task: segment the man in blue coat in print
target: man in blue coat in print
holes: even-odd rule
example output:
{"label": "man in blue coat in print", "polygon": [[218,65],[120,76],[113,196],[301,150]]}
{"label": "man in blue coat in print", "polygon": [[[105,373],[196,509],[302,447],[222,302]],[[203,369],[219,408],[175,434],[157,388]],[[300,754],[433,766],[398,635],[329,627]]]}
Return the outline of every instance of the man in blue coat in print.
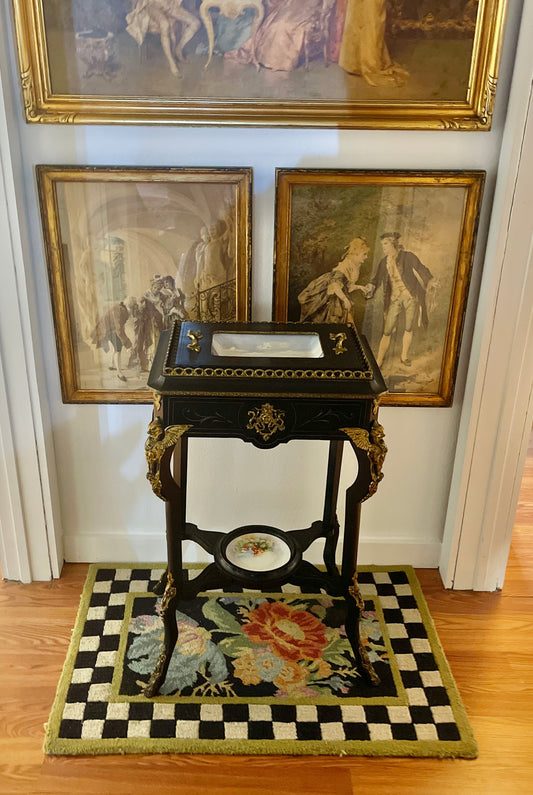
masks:
{"label": "man in blue coat in print", "polygon": [[404,313],[404,330],[402,339],[401,362],[408,367],[412,364],[409,355],[415,327],[419,325],[427,327],[428,321],[426,302],[426,289],[433,276],[414,253],[404,250],[400,242],[400,234],[396,232],[386,232],[380,236],[384,256],[380,261],[373,279],[366,285],[365,292],[367,299],[372,298],[379,287],[383,286],[384,312],[384,327],[376,359],[380,368],[389,349],[392,335],[401,314]]}

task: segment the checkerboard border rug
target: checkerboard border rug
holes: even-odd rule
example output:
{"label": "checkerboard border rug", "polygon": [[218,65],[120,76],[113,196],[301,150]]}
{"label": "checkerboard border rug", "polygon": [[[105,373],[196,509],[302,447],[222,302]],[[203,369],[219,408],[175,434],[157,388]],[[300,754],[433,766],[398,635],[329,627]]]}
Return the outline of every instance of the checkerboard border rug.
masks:
{"label": "checkerboard border rug", "polygon": [[[231,703],[229,698],[182,698],[178,695],[147,699],[142,695],[122,696],[118,692],[132,599],[149,594],[161,575],[163,566],[94,564],[89,569],[70,646],[45,733],[44,751],[48,754],[183,753],[397,756],[476,758],[478,748],[413,568],[407,567],[359,566],[359,584],[367,605],[377,611],[396,686],[396,696],[321,700],[288,702],[288,698]],[[300,591],[293,586],[286,586],[281,590]]]}

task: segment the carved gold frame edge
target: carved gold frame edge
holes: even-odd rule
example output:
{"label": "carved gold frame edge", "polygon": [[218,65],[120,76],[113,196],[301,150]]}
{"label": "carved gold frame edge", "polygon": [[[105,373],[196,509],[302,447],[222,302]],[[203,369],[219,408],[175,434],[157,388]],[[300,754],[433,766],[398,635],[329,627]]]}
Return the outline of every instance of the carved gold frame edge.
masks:
{"label": "carved gold frame edge", "polygon": [[249,100],[181,100],[171,101],[156,97],[121,97],[78,95],[73,99],[67,95],[53,94],[46,45],[46,37],[41,0],[13,0],[17,54],[26,120],[31,123],[90,124],[144,124],[151,123],[176,124],[299,127],[334,127],[348,129],[419,129],[489,131],[491,126],[508,0],[480,0],[480,13],[477,21],[471,60],[469,86],[465,100],[434,102],[412,101],[402,106],[398,103],[316,102],[309,101],[265,103]]}

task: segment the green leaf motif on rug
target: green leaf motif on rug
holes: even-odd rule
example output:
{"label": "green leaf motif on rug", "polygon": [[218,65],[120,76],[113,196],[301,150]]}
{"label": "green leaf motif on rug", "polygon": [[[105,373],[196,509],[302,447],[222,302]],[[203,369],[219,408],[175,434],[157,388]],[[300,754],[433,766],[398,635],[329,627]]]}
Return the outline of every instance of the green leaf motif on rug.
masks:
{"label": "green leaf motif on rug", "polygon": [[223,653],[232,658],[239,657],[249,650],[253,649],[255,644],[247,638],[243,636],[242,632],[237,636],[224,637],[219,641],[218,646]]}
{"label": "green leaf motif on rug", "polygon": [[203,604],[202,611],[205,617],[210,620],[216,625],[218,630],[238,635],[242,635],[242,629],[240,623],[226,610],[222,607],[216,599],[209,599]]}

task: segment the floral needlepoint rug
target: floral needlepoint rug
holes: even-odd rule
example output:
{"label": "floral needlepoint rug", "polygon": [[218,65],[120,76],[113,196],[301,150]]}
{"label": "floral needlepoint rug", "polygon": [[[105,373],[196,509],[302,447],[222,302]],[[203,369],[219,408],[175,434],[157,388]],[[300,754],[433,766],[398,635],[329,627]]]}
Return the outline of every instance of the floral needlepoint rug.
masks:
{"label": "floral needlepoint rug", "polygon": [[[142,692],[158,659],[163,637],[159,598],[151,592],[163,572],[160,565],[91,565],[81,601],[76,626],[47,727],[44,747],[47,754],[186,753],[475,757],[478,751],[461,700],[432,623],[415,574],[410,567],[359,567],[359,582],[366,606],[361,621],[361,636],[381,683],[372,687],[357,673],[345,629],[345,601],[325,594],[305,594],[293,586],[285,586],[280,593],[212,591],[180,604],[177,614],[179,637],[164,685],[157,697],[148,700]],[[191,567],[190,577],[201,569]]]}

